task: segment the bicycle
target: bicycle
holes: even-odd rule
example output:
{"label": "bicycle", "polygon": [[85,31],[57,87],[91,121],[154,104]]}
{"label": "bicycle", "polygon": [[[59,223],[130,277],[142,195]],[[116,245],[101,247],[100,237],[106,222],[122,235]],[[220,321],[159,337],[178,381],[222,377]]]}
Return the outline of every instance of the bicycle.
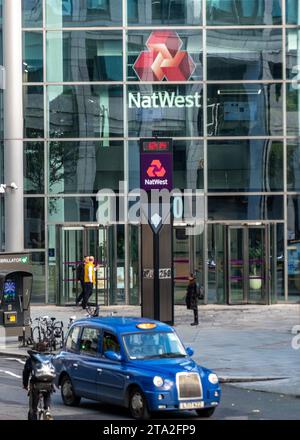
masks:
{"label": "bicycle", "polygon": [[86,309],[87,315],[86,315],[88,318],[97,317],[99,316],[99,306],[95,306],[87,305]]}
{"label": "bicycle", "polygon": [[39,395],[37,409],[37,419],[40,420],[53,420],[53,416],[50,413],[49,408],[45,409],[44,406],[44,394],[42,394],[49,391],[45,389],[40,389],[39,391]]}

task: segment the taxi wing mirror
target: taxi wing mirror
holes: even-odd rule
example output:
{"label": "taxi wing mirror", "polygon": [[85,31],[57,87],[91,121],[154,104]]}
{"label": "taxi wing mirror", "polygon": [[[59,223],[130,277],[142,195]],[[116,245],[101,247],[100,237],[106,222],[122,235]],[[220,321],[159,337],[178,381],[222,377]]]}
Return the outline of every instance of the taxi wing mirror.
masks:
{"label": "taxi wing mirror", "polygon": [[186,350],[186,351],[188,355],[189,356],[193,356],[194,352],[194,351],[191,347],[187,347]]}
{"label": "taxi wing mirror", "polygon": [[112,361],[118,361],[118,362],[122,361],[122,357],[120,353],[117,353],[113,351],[105,351],[104,354],[104,356],[108,359]]}

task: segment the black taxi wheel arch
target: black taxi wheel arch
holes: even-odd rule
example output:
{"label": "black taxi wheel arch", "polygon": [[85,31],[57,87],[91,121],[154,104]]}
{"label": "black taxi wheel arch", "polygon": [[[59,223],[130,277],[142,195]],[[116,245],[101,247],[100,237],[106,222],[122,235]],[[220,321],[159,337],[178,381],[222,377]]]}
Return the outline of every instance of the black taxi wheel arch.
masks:
{"label": "black taxi wheel arch", "polygon": [[66,406],[78,406],[80,403],[81,397],[76,395],[74,392],[72,382],[69,376],[65,373],[60,378],[61,395],[63,402]]}
{"label": "black taxi wheel arch", "polygon": [[139,420],[146,420],[150,418],[151,414],[148,408],[148,405],[147,400],[144,394],[140,388],[140,387],[136,386],[132,386],[128,391],[128,407],[131,415],[134,419]]}
{"label": "black taxi wheel arch", "polygon": [[209,407],[211,408],[207,408],[196,410],[197,416],[203,418],[207,418],[211,417],[214,413],[216,408],[214,407]]}

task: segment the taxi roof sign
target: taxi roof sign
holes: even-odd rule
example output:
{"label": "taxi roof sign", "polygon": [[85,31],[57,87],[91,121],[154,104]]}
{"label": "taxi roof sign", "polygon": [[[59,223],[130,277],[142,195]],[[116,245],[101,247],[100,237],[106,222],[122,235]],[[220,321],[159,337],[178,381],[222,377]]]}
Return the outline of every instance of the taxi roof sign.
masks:
{"label": "taxi roof sign", "polygon": [[146,329],[144,330],[156,328],[157,325],[154,323],[139,323],[141,324],[137,324],[136,327],[140,329]]}

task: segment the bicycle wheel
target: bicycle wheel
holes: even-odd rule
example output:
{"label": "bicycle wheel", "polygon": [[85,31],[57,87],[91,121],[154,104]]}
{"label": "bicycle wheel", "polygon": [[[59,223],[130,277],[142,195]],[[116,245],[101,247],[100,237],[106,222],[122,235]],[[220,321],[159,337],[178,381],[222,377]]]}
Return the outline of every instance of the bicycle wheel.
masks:
{"label": "bicycle wheel", "polygon": [[41,334],[40,327],[37,326],[33,328],[32,335],[33,341],[34,343],[38,343],[42,341],[41,336]]}

